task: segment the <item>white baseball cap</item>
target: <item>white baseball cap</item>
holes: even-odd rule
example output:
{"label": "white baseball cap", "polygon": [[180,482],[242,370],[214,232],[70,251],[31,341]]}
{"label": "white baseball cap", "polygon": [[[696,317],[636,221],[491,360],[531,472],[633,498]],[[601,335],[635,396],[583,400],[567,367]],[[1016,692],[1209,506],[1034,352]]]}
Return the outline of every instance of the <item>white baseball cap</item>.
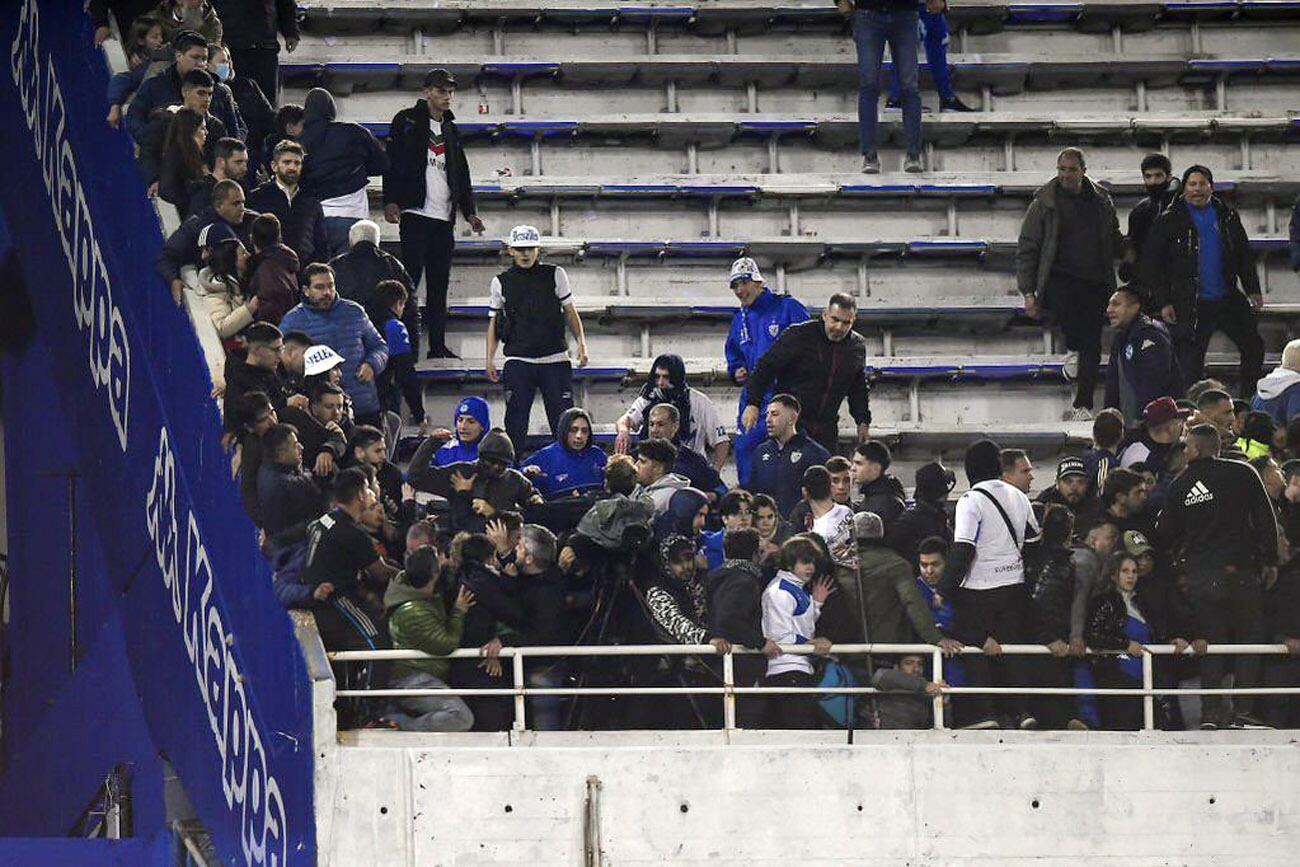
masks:
{"label": "white baseball cap", "polygon": [[308,376],[313,376],[330,370],[344,362],[343,357],[327,345],[318,344],[309,347],[304,354],[304,373]]}
{"label": "white baseball cap", "polygon": [[535,227],[530,225],[520,225],[512,228],[508,246],[514,248],[532,248],[541,246],[541,238],[539,230]]}
{"label": "white baseball cap", "polygon": [[733,262],[730,272],[729,283],[733,284],[739,280],[748,280],[759,283],[763,283],[763,277],[757,264],[753,258],[747,257],[741,257]]}

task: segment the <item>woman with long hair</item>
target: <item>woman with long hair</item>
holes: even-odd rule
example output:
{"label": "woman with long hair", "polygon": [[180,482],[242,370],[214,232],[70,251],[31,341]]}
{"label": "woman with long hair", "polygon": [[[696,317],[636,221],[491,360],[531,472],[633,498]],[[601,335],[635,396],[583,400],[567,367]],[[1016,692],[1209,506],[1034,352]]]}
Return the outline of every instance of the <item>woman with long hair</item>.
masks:
{"label": "woman with long hair", "polygon": [[259,299],[247,291],[250,256],[247,250],[239,240],[231,239],[210,247],[208,263],[199,273],[199,282],[209,309],[209,314],[228,352],[238,346],[237,336],[254,321],[259,306]]}
{"label": "woman with long hair", "polygon": [[204,150],[207,138],[207,128],[205,118],[196,111],[182,107],[176,110],[168,126],[164,143],[162,162],[158,183],[158,194],[164,200],[176,206],[182,215],[189,213],[190,185],[209,173]]}

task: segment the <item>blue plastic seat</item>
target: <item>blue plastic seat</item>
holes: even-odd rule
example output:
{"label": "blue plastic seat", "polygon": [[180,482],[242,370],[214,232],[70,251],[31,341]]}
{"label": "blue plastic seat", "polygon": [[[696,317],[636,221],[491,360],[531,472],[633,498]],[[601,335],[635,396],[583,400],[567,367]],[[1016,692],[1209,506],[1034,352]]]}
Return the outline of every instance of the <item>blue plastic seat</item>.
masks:
{"label": "blue plastic seat", "polygon": [[712,258],[716,257],[733,258],[742,254],[745,248],[745,243],[740,241],[706,240],[704,241],[668,241],[665,246],[665,254],[670,255],[695,258]]}
{"label": "blue plastic seat", "polygon": [[543,138],[564,135],[574,136],[581,129],[581,123],[577,121],[507,121],[498,126],[502,134],[530,138]]}
{"label": "blue plastic seat", "polygon": [[1025,3],[1023,4],[1009,4],[1007,8],[1007,22],[1015,24],[1026,23],[1031,24],[1069,22],[1078,18],[1084,9],[1084,3]]}
{"label": "blue plastic seat", "polygon": [[587,257],[610,257],[614,258],[625,257],[659,256],[664,252],[666,244],[662,241],[620,240],[589,241],[585,246],[584,252]]}

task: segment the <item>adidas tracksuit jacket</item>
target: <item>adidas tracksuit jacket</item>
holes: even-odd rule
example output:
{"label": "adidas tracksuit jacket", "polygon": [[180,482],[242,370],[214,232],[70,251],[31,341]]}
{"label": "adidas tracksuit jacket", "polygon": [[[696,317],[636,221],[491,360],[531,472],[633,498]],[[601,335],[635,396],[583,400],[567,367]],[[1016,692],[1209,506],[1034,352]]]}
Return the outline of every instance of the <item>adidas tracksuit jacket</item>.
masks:
{"label": "adidas tracksuit jacket", "polygon": [[1241,570],[1253,570],[1277,563],[1278,555],[1276,523],[1272,506],[1256,471],[1246,463],[1218,458],[1192,460],[1184,473],[1169,486],[1157,531],[1160,538],[1174,550],[1183,545],[1189,577],[1233,565]]}

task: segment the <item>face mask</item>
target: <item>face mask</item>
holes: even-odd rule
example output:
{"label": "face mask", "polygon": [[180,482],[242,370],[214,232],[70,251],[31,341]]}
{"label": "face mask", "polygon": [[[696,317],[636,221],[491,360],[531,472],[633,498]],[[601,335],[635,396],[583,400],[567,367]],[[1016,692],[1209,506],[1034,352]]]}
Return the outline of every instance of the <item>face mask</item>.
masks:
{"label": "face mask", "polygon": [[222,64],[218,64],[216,68],[216,75],[219,80],[223,82],[230,80],[232,73],[230,65],[227,62]]}

